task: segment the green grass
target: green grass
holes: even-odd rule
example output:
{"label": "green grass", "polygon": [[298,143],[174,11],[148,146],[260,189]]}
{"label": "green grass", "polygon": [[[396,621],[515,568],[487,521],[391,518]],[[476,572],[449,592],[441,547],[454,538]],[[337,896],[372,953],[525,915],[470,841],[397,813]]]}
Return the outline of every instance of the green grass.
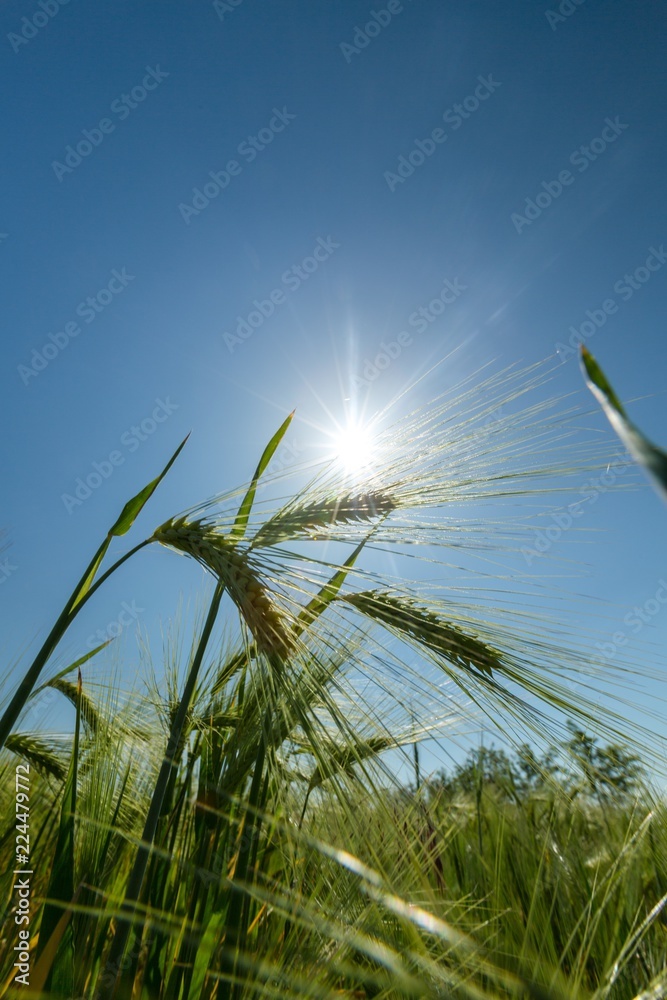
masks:
{"label": "green grass", "polygon": [[[379,436],[377,463],[358,480],[329,465],[285,501],[283,477],[265,480],[271,459],[291,423],[291,414],[268,443],[249,484],[171,519],[103,571],[109,547],[128,530],[178,455],[121,512],[6,707],[2,730],[0,889],[5,920],[0,947],[0,996],[167,1000],[239,1000],[252,997],[611,997],[662,996],[666,933],[660,903],[667,888],[665,810],[647,799],[598,799],[559,782],[542,782],[508,796],[491,780],[455,794],[398,788],[387,761],[427,736],[459,733],[480,725],[543,740],[564,732],[567,717],[587,731],[652,747],[655,761],[665,756],[656,734],[625,728],[622,713],[601,712],[567,685],[570,676],[595,685],[598,669],[585,637],[563,639],[563,627],[520,603],[521,580],[509,595],[456,568],[457,588],[431,585],[377,569],[390,549],[403,568],[422,553],[429,575],[452,575],[451,552],[517,554],[524,530],[509,502],[568,494],[587,470],[606,467],[610,453],[577,426],[576,413],[543,396],[541,374],[505,372],[435,401]],[[215,578],[189,648],[171,647],[164,682],[151,681],[147,663],[145,696],[115,691],[113,647],[99,649],[59,671],[51,660],[78,613],[117,568],[154,543],[196,560]],[[15,984],[14,773],[17,760],[29,762],[32,888],[30,987]],[[54,692],[77,706],[77,734],[64,738],[20,729],[43,670]],[[621,664],[605,668],[608,685],[626,677]],[[236,627],[219,625],[222,605],[236,612]],[[477,505],[492,503],[493,521],[478,520]],[[68,677],[76,668],[84,675],[80,688]],[[523,405],[523,395],[537,390],[541,398]],[[508,415],[487,424],[499,407]]]}

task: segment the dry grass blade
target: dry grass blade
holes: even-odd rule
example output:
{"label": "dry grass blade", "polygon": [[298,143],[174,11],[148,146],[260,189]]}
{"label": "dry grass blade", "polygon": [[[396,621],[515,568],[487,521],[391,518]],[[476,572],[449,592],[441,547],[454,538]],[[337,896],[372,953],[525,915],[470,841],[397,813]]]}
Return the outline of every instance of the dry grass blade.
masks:
{"label": "dry grass blade", "polygon": [[411,599],[377,591],[364,591],[339,598],[366,616],[382,624],[402,637],[413,640],[454,664],[468,670],[472,668],[490,677],[494,669],[502,669],[502,663],[499,652],[476,637],[462,631],[457,625],[444,621],[426,609],[420,607]]}

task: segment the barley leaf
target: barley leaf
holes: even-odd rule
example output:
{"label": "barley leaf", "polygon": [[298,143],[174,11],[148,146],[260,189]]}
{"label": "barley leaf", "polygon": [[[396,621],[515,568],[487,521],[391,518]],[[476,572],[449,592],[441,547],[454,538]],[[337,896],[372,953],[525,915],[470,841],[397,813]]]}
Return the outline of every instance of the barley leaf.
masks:
{"label": "barley leaf", "polygon": [[101,650],[112,642],[114,639],[109,639],[84,655],[59,672],[38,688],[34,689],[31,697],[34,697],[48,686],[54,687],[56,682],[74,670],[79,668],[86,662],[94,656]]}
{"label": "barley leaf", "polygon": [[[0,719],[0,748],[4,745],[38,678],[47,660],[80,609],[83,602],[91,590],[95,578],[113,537],[121,535],[127,532],[145,504],[166,474],[187,441],[187,436],[180,445],[163,470],[161,474],[125,505],[121,514],[108,533],[71,595],[38,654],[22,680],[10,703]],[[97,583],[100,583],[121,565],[138,549],[149,543],[148,539],[121,558]]]}
{"label": "barley leaf", "polygon": [[[47,900],[43,906],[37,957],[50,939],[63,916],[63,908],[70,904],[75,894],[74,875],[74,838],[77,794],[77,779],[81,709],[80,699],[77,708],[73,746],[67,778],[63,794],[59,830],[52,869],[46,894]],[[74,940],[71,922],[67,922],[45,985],[45,992],[55,996],[69,997],[74,996]],[[79,671],[78,678],[78,691],[81,695],[81,675]]]}
{"label": "barley leaf", "polygon": [[212,957],[222,938],[224,931],[224,922],[225,916],[224,912],[212,912],[208,918],[205,931],[196,954],[189,995],[195,997],[202,995],[202,989]]}
{"label": "barley leaf", "polygon": [[112,535],[110,532],[102,543],[90,564],[82,580],[75,591],[73,597],[67,607],[67,614],[71,615],[91,587],[100,565],[109,547]]}
{"label": "barley leaf", "polygon": [[354,564],[363,547],[368,539],[366,537],[355,549],[351,555],[346,561],[341,569],[336,572],[318,593],[299,614],[294,631],[297,636],[307,628],[325,611],[328,606],[336,597],[350,569]]}
{"label": "barley leaf", "polygon": [[[41,995],[63,935],[69,926],[72,916],[72,910],[67,909],[62,915],[49,939],[39,951],[39,957],[30,975],[30,984],[35,995]],[[78,886],[73,896],[72,903],[76,903],[81,891],[81,886]]]}
{"label": "barley leaf", "polygon": [[161,473],[129,501],[125,505],[114,525],[110,528],[106,538],[98,550],[76,592],[70,610],[71,614],[87,593],[92,585],[100,565],[114,536],[120,536],[128,532],[141,511],[171,467],[189,438],[189,433],[178,447]]}
{"label": "barley leaf", "polygon": [[653,444],[628,418],[623,407],[599,365],[592,354],[582,344],[581,351],[581,360],[588,387],[599,402],[612,427],[633,458],[647,470],[661,493],[667,500],[667,453]]}
{"label": "barley leaf", "polygon": [[254,500],[258,481],[265,470],[283,438],[293,418],[295,411],[292,411],[278,429],[267,445],[261,457],[251,482],[250,486],[243,499],[230,534],[232,538],[239,538],[243,537]]}
{"label": "barley leaf", "polygon": [[137,517],[173,464],[189,438],[189,433],[178,447],[160,474],[145,487],[133,498],[126,503],[118,519],[110,530],[109,536],[121,536],[129,531]]}

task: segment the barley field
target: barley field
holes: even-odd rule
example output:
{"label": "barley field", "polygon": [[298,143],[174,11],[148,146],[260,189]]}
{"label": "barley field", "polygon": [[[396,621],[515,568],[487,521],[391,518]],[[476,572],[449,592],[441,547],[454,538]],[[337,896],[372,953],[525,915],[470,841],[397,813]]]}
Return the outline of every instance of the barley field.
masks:
{"label": "barley field", "polygon": [[[235,1000],[259,997],[365,998],[660,998],[667,992],[667,809],[651,783],[665,756],[658,729],[627,724],[628,688],[640,667],[621,662],[601,668],[590,639],[535,605],[519,578],[475,574],[470,561],[516,557],[525,541],[527,503],[567,502],[584,477],[607,467],[617,453],[616,441],[586,431],[586,417],[567,401],[545,395],[549,372],[538,368],[479,375],[379,432],[373,464],[352,472],[335,460],[296,476],[271,470],[271,460],[291,428],[290,414],[269,441],[248,484],[173,516],[140,542],[124,539],[166,475],[177,475],[180,445],[162,472],[121,509],[32,663],[7,684],[2,720],[0,996],[141,1000]],[[148,545],[199,563],[208,579],[193,634],[167,636],[160,662],[140,649],[141,675],[128,685],[111,640],[63,665],[58,646],[76,617],[121,564],[127,573]],[[31,705],[46,692],[75,708],[73,732],[29,726]],[[447,746],[482,727],[485,744],[445,769],[425,769],[422,744]],[[591,699],[603,676],[612,700],[603,708]]]}

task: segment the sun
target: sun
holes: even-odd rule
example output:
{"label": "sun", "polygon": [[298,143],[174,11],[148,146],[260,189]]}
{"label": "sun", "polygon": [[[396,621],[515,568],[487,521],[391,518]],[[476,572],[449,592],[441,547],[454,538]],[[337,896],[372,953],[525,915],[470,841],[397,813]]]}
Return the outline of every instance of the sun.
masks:
{"label": "sun", "polygon": [[374,436],[369,427],[359,423],[350,423],[344,427],[340,428],[332,435],[332,443],[333,457],[346,473],[354,473],[363,471],[371,464],[375,456],[376,446]]}

